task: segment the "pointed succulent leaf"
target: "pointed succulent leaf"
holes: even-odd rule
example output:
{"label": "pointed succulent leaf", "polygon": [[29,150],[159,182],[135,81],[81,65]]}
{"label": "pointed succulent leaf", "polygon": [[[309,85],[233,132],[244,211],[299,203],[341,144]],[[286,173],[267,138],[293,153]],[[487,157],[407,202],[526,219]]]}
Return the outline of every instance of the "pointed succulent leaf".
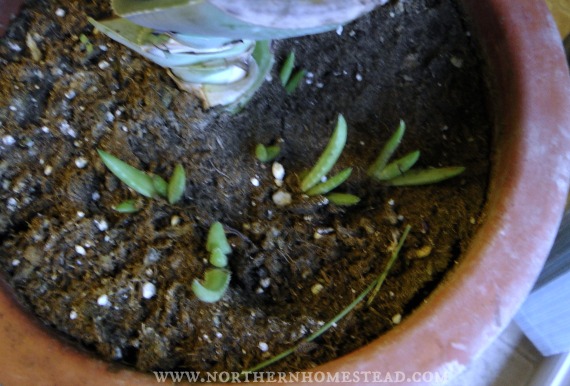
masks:
{"label": "pointed succulent leaf", "polygon": [[285,92],[286,90],[287,94],[292,94],[297,88],[307,73],[306,69],[302,69],[295,73],[291,78],[285,87]]}
{"label": "pointed succulent leaf", "polygon": [[380,153],[374,162],[368,170],[368,175],[372,176],[380,174],[385,167],[395,151],[399,145],[402,139],[406,129],[405,121],[401,120],[398,128],[385,144]]}
{"label": "pointed succulent leaf", "polygon": [[152,175],[152,181],[158,195],[164,198],[167,198],[168,183],[161,177],[157,175]]}
{"label": "pointed succulent leaf", "polygon": [[220,222],[216,222],[211,225],[208,235],[207,241],[206,248],[208,252],[212,252],[214,249],[219,248],[221,252],[227,255],[231,253],[231,247],[227,239],[224,231],[223,226]]}
{"label": "pointed succulent leaf", "polygon": [[258,144],[256,147],[255,151],[256,157],[257,157],[259,161],[264,162],[264,163],[272,161],[279,155],[281,149],[278,145],[272,146],[267,146],[267,147],[262,144]]}
{"label": "pointed succulent leaf", "polygon": [[395,186],[410,186],[430,184],[437,183],[454,177],[462,173],[465,169],[465,167],[458,166],[460,167],[447,167],[418,170],[411,170],[398,177],[392,179],[386,182],[387,184]]}
{"label": "pointed succulent leaf", "polygon": [[231,274],[226,270],[218,268],[214,268],[206,271],[203,283],[194,278],[191,288],[195,295],[202,301],[212,303],[220,300],[225,293],[229,285]]}
{"label": "pointed succulent leaf", "polygon": [[389,180],[402,175],[412,168],[418,160],[420,155],[420,151],[415,151],[409,153],[402,157],[388,164],[380,173],[374,174],[373,178],[374,177],[381,181]]}
{"label": "pointed succulent leaf", "polygon": [[317,184],[333,167],[341,154],[346,142],[347,134],[347,124],[342,114],[339,114],[337,124],[329,142],[315,165],[301,181],[301,190],[305,192]]}
{"label": "pointed succulent leaf", "polygon": [[139,209],[137,205],[135,200],[125,200],[119,204],[114,208],[117,212],[124,213],[134,213],[138,211]]}
{"label": "pointed succulent leaf", "polygon": [[228,260],[227,255],[223,253],[223,252],[220,248],[216,247],[211,251],[210,260],[209,260],[211,264],[217,267],[221,268],[225,268],[228,264]]}
{"label": "pointed succulent leaf", "polygon": [[173,204],[179,201],[182,197],[184,193],[186,186],[186,178],[184,169],[181,164],[177,164],[174,170],[170,180],[168,184],[167,195],[169,203]]}
{"label": "pointed succulent leaf", "polygon": [[358,204],[361,200],[358,196],[350,194],[344,193],[331,193],[326,196],[329,200],[332,203],[339,206],[350,206]]}
{"label": "pointed succulent leaf", "polygon": [[331,191],[339,186],[349,178],[352,172],[352,168],[347,168],[342,171],[324,182],[316,185],[305,193],[310,196],[314,195],[325,194]]}
{"label": "pointed succulent leaf", "polygon": [[133,167],[125,162],[106,152],[98,149],[97,151],[103,162],[112,173],[123,182],[134,190],[143,195],[151,198],[155,196],[157,192],[154,186],[152,178],[149,175],[142,171]]}
{"label": "pointed succulent leaf", "polygon": [[292,50],[292,52],[290,52],[281,68],[279,75],[282,86],[284,86],[285,87],[288,83],[292,74],[293,68],[294,70],[295,58],[295,54]]}

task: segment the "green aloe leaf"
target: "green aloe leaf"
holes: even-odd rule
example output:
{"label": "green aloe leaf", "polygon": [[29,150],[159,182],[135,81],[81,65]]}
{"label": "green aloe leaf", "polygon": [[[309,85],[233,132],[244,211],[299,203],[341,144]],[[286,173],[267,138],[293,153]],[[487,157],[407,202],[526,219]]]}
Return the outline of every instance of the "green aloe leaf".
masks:
{"label": "green aloe leaf", "polygon": [[211,264],[217,267],[221,268],[225,268],[228,264],[228,260],[227,255],[223,253],[223,252],[220,248],[216,247],[211,251],[210,260],[209,260]]}
{"label": "green aloe leaf", "polygon": [[181,164],[177,164],[174,170],[168,185],[167,195],[169,203],[173,204],[179,201],[182,197],[184,193],[186,185],[186,177],[184,169]]}
{"label": "green aloe leaf", "polygon": [[382,149],[380,153],[374,162],[368,170],[368,175],[372,176],[380,174],[385,167],[399,145],[402,139],[406,129],[405,121],[401,120],[399,126],[394,133],[389,139]]}
{"label": "green aloe leaf", "polygon": [[459,166],[454,167],[447,167],[418,170],[411,170],[398,177],[392,179],[386,182],[387,184],[395,186],[410,186],[430,184],[437,183],[454,177],[464,172],[465,167]]}
{"label": "green aloe leaf", "polygon": [[420,156],[420,151],[415,151],[409,153],[402,157],[390,163],[384,168],[382,169],[380,173],[374,174],[374,177],[381,181],[390,180],[394,178],[402,175],[412,168],[416,163]]}
{"label": "green aloe leaf", "polygon": [[167,198],[168,184],[163,178],[157,175],[152,175],[152,178],[153,184],[158,194],[159,195],[164,198]]}
{"label": "green aloe leaf", "polygon": [[152,177],[140,170],[135,168],[114,156],[102,150],[97,149],[97,151],[102,160],[109,170],[118,178],[127,185],[139,193],[147,197],[151,198],[157,195],[157,192],[154,185]]}
{"label": "green aloe leaf", "polygon": [[259,144],[256,146],[255,153],[258,160],[264,163],[272,161],[278,156],[281,150],[282,149],[278,146],[266,146],[262,144]]}
{"label": "green aloe leaf", "polygon": [[325,194],[331,191],[339,186],[349,178],[352,172],[352,168],[347,168],[342,171],[324,182],[316,185],[305,193],[310,196],[314,195]]}
{"label": "green aloe leaf", "polygon": [[350,206],[358,204],[361,200],[359,197],[351,194],[345,193],[331,193],[326,196],[329,201],[334,204],[340,206]]}
{"label": "green aloe leaf", "polygon": [[119,204],[114,208],[117,212],[124,213],[134,213],[138,211],[139,209],[135,200],[125,200]]}
{"label": "green aloe leaf", "polygon": [[208,252],[213,252],[216,248],[220,249],[223,254],[230,254],[232,250],[230,245],[226,237],[225,232],[223,226],[220,222],[214,222],[211,226],[208,234],[206,248]]}
{"label": "green aloe leaf", "polygon": [[196,279],[193,280],[191,287],[195,295],[202,301],[212,303],[220,300],[225,293],[229,285],[231,276],[228,270],[217,268],[206,270],[204,279],[202,283]]}
{"label": "green aloe leaf", "polygon": [[285,87],[288,83],[290,79],[292,72],[294,68],[295,60],[295,54],[294,52],[290,52],[290,53],[287,57],[280,71],[279,77],[280,77],[281,84]]}
{"label": "green aloe leaf", "polygon": [[307,191],[317,184],[333,167],[341,154],[346,142],[347,134],[347,124],[342,114],[339,114],[337,124],[329,142],[315,165],[303,179],[301,182],[301,190],[305,192]]}

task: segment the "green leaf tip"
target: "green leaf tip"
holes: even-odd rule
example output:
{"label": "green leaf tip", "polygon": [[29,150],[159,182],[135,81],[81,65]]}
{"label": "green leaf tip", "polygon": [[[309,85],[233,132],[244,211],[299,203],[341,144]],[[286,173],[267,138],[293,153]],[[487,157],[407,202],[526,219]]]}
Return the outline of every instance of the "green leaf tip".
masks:
{"label": "green leaf tip", "polygon": [[339,186],[349,178],[352,172],[352,168],[347,168],[342,171],[324,182],[316,185],[305,193],[310,196],[322,194],[326,194],[334,189]]}
{"label": "green leaf tip", "polygon": [[152,175],[153,184],[156,190],[158,195],[164,198],[167,198],[168,193],[168,183],[160,176],[156,175]]}
{"label": "green leaf tip", "polygon": [[394,186],[413,186],[431,184],[437,183],[455,177],[464,172],[466,168],[461,166],[453,166],[451,167],[447,167],[418,170],[411,170],[400,176],[387,181],[387,184]]}
{"label": "green leaf tip", "polygon": [[135,200],[125,200],[119,204],[115,207],[114,208],[115,211],[122,213],[134,213],[138,211],[139,209]]}
{"label": "green leaf tip", "polygon": [[336,126],[329,142],[315,165],[303,179],[301,182],[301,191],[306,192],[318,183],[333,167],[340,156],[346,143],[347,135],[347,124],[342,114],[339,114]]}
{"label": "green leaf tip", "polygon": [[173,173],[170,180],[168,184],[167,195],[169,203],[173,204],[179,201],[182,197],[184,193],[186,186],[186,177],[184,169],[181,164],[177,164],[174,169]]}
{"label": "green leaf tip", "polygon": [[191,287],[197,298],[204,302],[212,303],[220,300],[225,293],[229,285],[231,276],[228,270],[217,268],[206,270],[204,277],[204,281],[202,283],[196,279],[193,280]]}
{"label": "green leaf tip", "polygon": [[256,147],[255,152],[256,157],[259,161],[264,163],[273,161],[280,154],[281,149],[278,145],[272,146],[266,146],[262,144],[258,144]]}
{"label": "green leaf tip", "polygon": [[154,186],[152,178],[144,172],[135,168],[114,156],[102,150],[96,149],[103,162],[112,173],[124,183],[137,192],[147,197],[151,198],[157,195],[157,192]]}
{"label": "green leaf tip", "polygon": [[227,256],[220,248],[216,247],[211,251],[210,258],[209,260],[211,265],[221,268],[225,268],[228,264],[228,260]]}
{"label": "green leaf tip", "polygon": [[217,247],[224,255],[230,254],[232,250],[230,245],[226,237],[225,232],[223,226],[220,222],[216,222],[211,225],[208,235],[207,241],[206,248],[208,252],[213,252]]}
{"label": "green leaf tip", "polygon": [[358,196],[346,193],[331,193],[326,196],[329,201],[334,204],[340,206],[350,206],[358,204],[361,200]]}
{"label": "green leaf tip", "polygon": [[292,50],[292,52],[290,52],[285,61],[280,71],[279,75],[282,86],[285,87],[289,81],[293,70],[294,69],[295,59],[295,54]]}
{"label": "green leaf tip", "polygon": [[372,176],[380,174],[385,167],[399,145],[400,144],[406,129],[406,125],[404,121],[400,119],[400,124],[396,130],[386,143],[382,149],[380,153],[374,162],[368,170],[368,175]]}
{"label": "green leaf tip", "polygon": [[420,156],[420,151],[415,151],[411,152],[400,158],[390,163],[378,173],[377,173],[372,176],[381,181],[387,181],[402,175],[412,168],[416,163]]}
{"label": "green leaf tip", "polygon": [[291,94],[296,90],[300,83],[306,75],[307,74],[307,70],[303,69],[298,71],[294,74],[286,85],[285,90],[287,94]]}

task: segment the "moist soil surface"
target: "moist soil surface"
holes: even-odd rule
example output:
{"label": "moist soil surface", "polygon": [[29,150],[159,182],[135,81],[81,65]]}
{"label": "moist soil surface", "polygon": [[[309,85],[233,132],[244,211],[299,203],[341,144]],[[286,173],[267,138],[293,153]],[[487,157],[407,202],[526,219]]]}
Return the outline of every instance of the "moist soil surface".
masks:
{"label": "moist soil surface", "polygon": [[[412,313],[458,262],[483,216],[490,162],[490,118],[486,107],[484,65],[457,2],[449,0],[394,1],[338,31],[273,43],[277,64],[272,77],[241,113],[229,114],[220,109],[203,110],[198,98],[178,90],[165,71],[94,31],[86,17],[105,18],[111,14],[106,2],[31,0],[0,42],[0,268],[24,306],[64,337],[114,363],[125,363],[143,371],[173,369],[237,371],[254,365],[298,343],[343,309],[382,272],[406,224],[413,229],[381,290],[368,307],[363,302],[325,334],[272,367],[273,371],[305,369],[350,352],[374,339]],[[393,187],[371,180],[365,172],[402,118],[408,128],[396,157],[420,149],[418,168],[458,165],[467,167],[463,175],[438,184],[415,187]],[[300,193],[298,175],[315,163],[330,137],[339,112],[347,118],[348,143],[333,172],[353,166],[353,176],[335,191],[352,193],[362,198],[357,206],[341,207]],[[177,162],[186,169],[187,185],[182,200],[172,206],[162,199],[146,199],[123,185],[102,163],[95,149],[104,149],[138,168],[168,178]],[[215,220],[223,223],[233,249],[228,262],[232,274],[230,287],[220,302],[206,304],[195,297],[189,285],[210,267],[205,246],[208,229]],[[290,51],[296,52],[297,67],[310,73],[290,96],[278,82],[278,68]],[[278,159],[287,173],[282,187],[277,186],[269,164],[256,160],[253,149],[258,144],[279,144],[283,150]],[[141,209],[133,214],[120,214],[112,208],[127,199],[136,199]],[[292,194],[291,204],[278,206],[271,197],[279,190]],[[146,299],[141,292],[146,282],[155,285],[156,295]],[[92,45],[92,52],[78,38],[83,33]]]}

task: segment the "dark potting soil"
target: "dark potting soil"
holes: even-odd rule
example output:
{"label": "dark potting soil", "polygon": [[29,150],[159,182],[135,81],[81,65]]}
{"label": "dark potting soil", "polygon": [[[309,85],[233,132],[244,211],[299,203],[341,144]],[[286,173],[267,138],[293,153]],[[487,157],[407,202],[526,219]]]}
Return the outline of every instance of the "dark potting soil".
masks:
{"label": "dark potting soil", "polygon": [[[104,18],[110,15],[106,2],[33,0],[27,6],[0,42],[0,267],[24,306],[67,338],[111,361],[126,363],[141,370],[182,368],[225,371],[245,369],[294,345],[342,310],[382,271],[406,224],[413,227],[399,258],[371,306],[360,305],[317,340],[275,365],[272,369],[305,369],[349,352],[373,340],[413,312],[459,261],[483,215],[490,163],[490,118],[486,108],[484,71],[478,50],[456,0],[395,1],[335,32],[273,43],[277,64],[272,77],[244,110],[232,116],[221,109],[203,110],[197,98],[178,90],[165,71],[94,31],[86,17]],[[421,149],[418,167],[462,165],[467,168],[463,175],[438,184],[415,187],[391,187],[368,179],[366,170],[402,118],[407,124],[407,132],[396,156]],[[345,115],[349,127],[347,145],[334,171],[353,166],[353,176],[336,191],[355,193],[363,200],[356,206],[342,207],[300,194],[298,174],[314,165],[330,137],[339,112]],[[183,200],[172,206],[162,199],[145,199],[130,190],[106,169],[96,152],[99,147],[136,167],[168,178],[177,162],[183,165],[188,176]],[[233,249],[229,264],[232,275],[230,287],[221,301],[211,304],[199,301],[189,288],[194,278],[202,278],[209,263],[205,245],[208,228],[215,220],[223,223]],[[278,67],[291,50],[296,54],[298,67],[309,70],[306,79],[292,95],[286,95],[278,80]],[[257,143],[282,145],[279,161],[287,172],[283,187],[276,186],[270,164],[262,164],[252,154]],[[112,209],[124,199],[138,199],[141,211],[123,215]],[[271,198],[278,189],[292,193],[292,204],[278,207]],[[157,293],[143,298],[142,287],[152,282]],[[83,33],[94,47],[91,53],[78,38]]]}

